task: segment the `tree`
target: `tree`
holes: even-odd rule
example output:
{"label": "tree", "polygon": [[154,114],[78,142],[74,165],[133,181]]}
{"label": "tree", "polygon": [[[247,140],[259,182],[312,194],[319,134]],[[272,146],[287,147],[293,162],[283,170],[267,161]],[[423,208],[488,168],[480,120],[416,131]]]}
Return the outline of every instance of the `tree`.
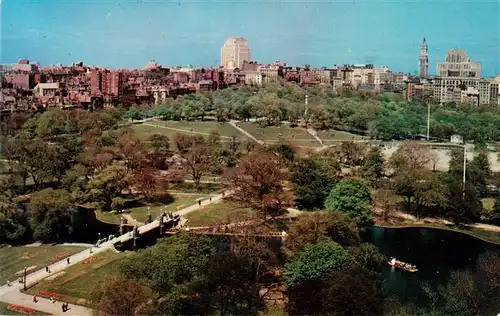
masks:
{"label": "tree", "polygon": [[473,159],[469,169],[470,180],[474,184],[481,198],[484,198],[488,196],[488,191],[487,187],[488,181],[491,176],[491,170],[489,162],[487,153],[485,150],[481,150]]}
{"label": "tree", "polygon": [[342,142],[339,149],[340,159],[341,162],[349,166],[358,166],[363,161],[363,157],[365,150],[364,145],[359,143],[351,142]]}
{"label": "tree", "polygon": [[70,193],[64,190],[45,189],[31,195],[31,198],[28,204],[28,209],[30,213],[30,217],[31,227],[33,231],[33,237],[37,240],[48,242],[60,241],[71,235],[79,224],[80,220],[76,208],[72,203]]}
{"label": "tree", "polygon": [[66,114],[64,110],[60,109],[51,109],[44,112],[37,120],[35,132],[38,136],[43,138],[48,137],[59,135],[65,133],[65,128]]}
{"label": "tree", "polygon": [[235,256],[229,249],[226,243],[221,243],[203,236],[186,234],[178,234],[172,237],[162,240],[150,248],[142,250],[125,261],[120,268],[120,272],[143,283],[153,290],[157,301],[157,314],[177,315],[206,314],[237,314],[254,315],[261,303],[258,293],[259,285],[255,280],[255,270],[245,257]]}
{"label": "tree", "polygon": [[167,155],[169,151],[170,147],[169,140],[167,136],[160,134],[152,134],[148,139],[152,148],[154,153],[160,155]]}
{"label": "tree", "polygon": [[119,157],[124,161],[125,165],[129,171],[134,171],[151,165],[149,158],[148,160],[149,145],[136,136],[128,133],[123,133],[119,138],[117,142],[116,148],[115,155]]}
{"label": "tree", "polygon": [[0,201],[0,243],[5,244],[9,244],[16,243],[28,240],[31,236],[30,226],[28,220],[28,214],[14,202],[2,198]]}
{"label": "tree", "polygon": [[346,178],[348,179],[343,179],[338,182],[331,191],[325,202],[325,208],[330,211],[339,211],[354,219],[362,224],[368,223],[371,219],[371,212],[369,208],[371,201],[371,195],[369,187],[361,180],[352,178]]}
{"label": "tree", "polygon": [[241,257],[235,256],[231,251],[217,251],[211,259],[205,281],[195,288],[198,292],[196,305],[199,305],[199,310],[206,314],[231,315],[256,315],[262,304],[261,300],[259,296],[260,284],[255,281],[255,272],[251,264],[247,261],[248,257]]}
{"label": "tree", "polygon": [[214,168],[214,149],[201,137],[194,137],[186,136],[189,137],[185,140],[185,144],[181,145],[181,155],[183,159],[183,165],[189,173],[195,183],[196,188],[200,190],[200,182],[203,175],[208,173],[212,169]]}
{"label": "tree", "polygon": [[500,196],[495,199],[494,209],[494,213],[495,217],[499,218],[500,216]]}
{"label": "tree", "polygon": [[361,316],[384,315],[385,299],[378,279],[368,271],[357,267],[353,267],[336,271],[332,271],[324,280],[304,282],[288,290],[287,292],[289,299],[288,312],[293,315],[323,315],[346,316]]}
{"label": "tree", "polygon": [[129,316],[144,315],[153,312],[153,306],[149,303],[152,301],[153,295],[152,290],[135,280],[126,278],[122,276],[117,276],[104,281],[102,292],[94,295],[99,297],[98,307],[95,314],[100,316],[125,315]]}
{"label": "tree", "polygon": [[138,170],[132,174],[131,181],[136,189],[140,191],[147,199],[151,198],[161,191],[167,188],[167,178],[163,177],[159,170],[157,170],[151,167],[146,167]]}
{"label": "tree", "polygon": [[294,164],[291,169],[291,179],[294,188],[295,204],[299,209],[312,210],[323,208],[325,199],[338,179],[322,168],[324,165],[312,158],[304,158]]}
{"label": "tree", "polygon": [[383,175],[383,164],[384,162],[380,148],[381,147],[371,147],[366,155],[363,160],[363,163],[361,169],[361,176],[365,179],[369,181],[372,185],[375,184],[377,179]]}
{"label": "tree", "polygon": [[395,209],[396,206],[394,200],[395,193],[393,190],[384,188],[376,191],[375,195],[373,197],[373,205],[376,212],[381,212],[384,220],[388,220],[391,214]]}
{"label": "tree", "polygon": [[[465,181],[465,187],[462,179],[463,175],[463,162],[464,156],[462,150],[455,150],[451,152],[451,159],[449,163],[449,171],[441,177],[446,184],[448,193],[447,198],[448,201],[447,210],[450,216],[457,223],[469,220],[477,220],[482,209],[482,204],[478,190],[472,181]],[[467,163],[466,174],[466,179],[474,179],[475,177],[472,173],[477,171],[477,168],[471,167],[471,163]]]}
{"label": "tree", "polygon": [[409,211],[414,211],[418,216],[422,207],[439,207],[444,208],[447,204],[448,200],[446,198],[448,191],[446,184],[442,181],[440,176],[431,172],[430,170],[423,168],[419,169],[404,170],[398,170],[398,174],[395,175],[393,179],[393,187],[396,193],[404,197]]}
{"label": "tree", "polygon": [[295,154],[292,145],[287,142],[282,141],[277,144],[274,144],[268,147],[268,150],[272,153],[276,154],[279,158],[280,162],[282,162],[285,166],[290,165],[293,163]]}
{"label": "tree", "polygon": [[333,240],[343,246],[352,246],[356,245],[360,242],[360,238],[356,224],[342,213],[338,212],[313,212],[301,214],[293,224],[289,228],[287,237],[286,248],[290,257],[293,257],[300,253],[307,245],[325,241]]}
{"label": "tree", "polygon": [[344,250],[336,241],[326,241],[306,246],[303,251],[300,252],[296,258],[286,263],[284,269],[283,275],[288,285],[293,286],[302,282],[314,280],[320,280],[325,278],[333,271],[343,269],[349,261],[349,256],[346,250]]}
{"label": "tree", "polygon": [[130,181],[126,167],[116,164],[114,164],[107,167],[100,172],[88,182],[88,189],[87,196],[90,201],[94,202],[98,202],[102,205],[102,209],[106,211],[110,210],[113,198],[120,194],[122,190],[128,186]]}
{"label": "tree", "polygon": [[430,161],[430,154],[428,149],[422,146],[415,142],[407,142],[397,149],[391,156],[389,162],[391,166],[394,170],[403,169],[409,170],[416,169],[420,169],[425,168]]}
{"label": "tree", "polygon": [[288,179],[288,174],[280,168],[280,164],[276,156],[270,154],[262,151],[254,151],[241,159],[237,166],[228,170],[223,176],[223,184],[226,190],[233,191],[229,198],[243,206],[252,208],[258,211],[264,219],[268,216],[274,217],[283,213],[285,208],[289,202],[289,197],[283,187],[283,182]]}
{"label": "tree", "polygon": [[432,164],[432,171],[435,172],[436,172],[436,168],[438,163],[440,159],[440,158],[437,152],[435,151],[431,151],[429,155],[430,160]]}

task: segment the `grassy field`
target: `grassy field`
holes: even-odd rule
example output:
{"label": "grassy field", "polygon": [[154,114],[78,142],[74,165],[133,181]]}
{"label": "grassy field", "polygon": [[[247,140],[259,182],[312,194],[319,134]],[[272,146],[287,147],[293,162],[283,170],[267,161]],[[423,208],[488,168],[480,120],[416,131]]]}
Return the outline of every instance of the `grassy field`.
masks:
{"label": "grassy field", "polygon": [[123,253],[116,253],[110,250],[106,252],[96,255],[94,260],[87,263],[82,262],[72,266],[65,270],[56,278],[49,280],[46,279],[41,281],[35,286],[28,290],[28,293],[34,294],[41,290],[52,292],[62,296],[58,300],[74,304],[86,305],[91,304],[92,297],[96,290],[99,290],[103,284],[105,284],[107,278],[111,277],[117,273],[118,264],[128,255]]}
{"label": "grassy field", "polygon": [[359,140],[368,139],[367,137],[350,133],[349,132],[332,130],[322,131],[324,130],[318,130],[317,132],[317,136],[322,139],[325,144],[328,143],[332,143],[332,144],[340,141]]}
{"label": "grassy field", "polygon": [[481,200],[482,202],[483,208],[488,212],[492,212],[494,208],[495,200],[494,198],[485,198]]}
{"label": "grassy field", "polygon": [[190,213],[186,217],[188,220],[187,226],[192,227],[218,225],[233,222],[245,221],[255,215],[255,211],[247,208],[242,208],[229,202],[223,201],[223,202],[211,204],[204,207],[200,210]]}
{"label": "grassy field", "polygon": [[294,128],[290,127],[287,125],[278,126],[262,127],[255,123],[248,122],[239,123],[240,127],[252,135],[256,138],[263,141],[272,143],[277,141],[281,139],[286,140],[298,146],[313,146],[317,147],[320,146],[319,142],[311,135],[304,129],[298,127]]}
{"label": "grassy field", "polygon": [[5,284],[8,280],[13,282],[18,279],[15,274],[25,268],[23,267],[32,267],[36,266],[38,270],[56,261],[57,261],[56,256],[70,252],[73,254],[85,249],[85,247],[71,246],[55,246],[41,245],[43,246],[29,247],[4,247],[0,249],[0,284]]}
{"label": "grassy field", "polygon": [[[174,195],[178,193],[192,193],[211,194],[215,194],[219,193],[222,189],[220,184],[216,183],[201,183],[199,191],[193,182],[180,182],[178,183],[174,183],[169,187],[169,191]],[[189,180],[189,175],[185,177]],[[213,180],[208,178],[207,178],[207,180]],[[203,182],[203,177],[202,180]]]}
{"label": "grassy field", "polygon": [[[8,306],[11,304],[0,302],[0,315],[26,315],[25,313],[17,312],[8,309]],[[50,315],[50,314],[39,311],[35,311],[37,312],[33,315]]]}
{"label": "grassy field", "polygon": [[[173,133],[181,132],[173,129],[179,129],[184,131],[187,133],[196,133],[209,134],[215,130],[220,133],[221,137],[225,137],[229,138],[235,136],[238,138],[245,138],[245,135],[244,135],[228,123],[226,122],[202,121],[150,121],[149,124],[165,127],[171,128]],[[157,128],[160,130],[170,130],[165,128]]]}
{"label": "grassy field", "polygon": [[147,125],[141,124],[135,124],[130,126],[134,131],[135,135],[139,137],[139,138],[146,139],[155,134],[159,134],[167,136],[170,139],[172,139],[176,133],[176,131],[167,129],[159,128]]}
{"label": "grassy field", "polygon": [[[177,207],[182,208],[195,204],[199,198],[207,198],[211,195],[200,193],[177,193],[174,195],[174,199],[170,204],[153,203],[150,205],[146,205],[138,207],[128,209],[129,213],[128,214],[135,219],[140,222],[144,222],[148,216],[148,212],[151,213],[153,219],[160,215],[163,211],[172,212],[177,211]],[[123,214],[96,211],[96,215],[99,220],[110,223],[120,224],[120,219]]]}

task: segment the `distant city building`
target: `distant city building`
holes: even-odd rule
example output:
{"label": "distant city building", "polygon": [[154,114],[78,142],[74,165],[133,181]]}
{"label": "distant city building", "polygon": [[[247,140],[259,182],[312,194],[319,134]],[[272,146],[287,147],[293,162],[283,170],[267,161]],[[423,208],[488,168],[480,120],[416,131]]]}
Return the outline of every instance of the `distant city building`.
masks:
{"label": "distant city building", "polygon": [[123,76],[121,72],[117,71],[102,70],[98,69],[94,69],[90,71],[90,90],[92,96],[105,96],[116,97],[120,96],[122,92],[123,82]]}
{"label": "distant city building", "polygon": [[428,97],[433,94],[433,86],[429,83],[420,83],[410,82],[407,86],[407,100],[410,101],[415,99],[420,100],[424,100]]}
{"label": "distant city building", "polygon": [[[465,51],[456,49],[452,50],[449,50],[445,61],[437,63],[436,69],[437,77],[434,78],[434,92],[433,94],[435,101],[441,104],[450,102],[459,103],[464,100],[462,91],[466,91],[468,87],[477,88],[480,78],[481,66],[467,57]],[[471,92],[467,93],[464,94],[475,94]]]}
{"label": "distant city building", "polygon": [[221,52],[220,65],[225,68],[242,68],[244,61],[251,61],[250,51],[247,40],[241,37],[231,37],[226,40],[221,48]]}
{"label": "distant city building", "polygon": [[499,96],[499,82],[500,76],[496,76],[498,77],[494,79],[489,78],[487,79],[481,79],[478,84],[479,100],[479,105],[494,105],[498,104]]}
{"label": "distant city building", "polygon": [[457,49],[452,49],[454,50],[449,50],[446,58],[445,62],[441,62],[437,63],[436,70],[437,76],[445,78],[446,77],[474,78],[480,78],[481,68],[480,64],[476,63],[468,58],[465,51]]}
{"label": "distant city building", "polygon": [[424,38],[420,48],[419,63],[419,76],[422,78],[427,78],[428,76],[428,47],[426,41],[426,39]]}

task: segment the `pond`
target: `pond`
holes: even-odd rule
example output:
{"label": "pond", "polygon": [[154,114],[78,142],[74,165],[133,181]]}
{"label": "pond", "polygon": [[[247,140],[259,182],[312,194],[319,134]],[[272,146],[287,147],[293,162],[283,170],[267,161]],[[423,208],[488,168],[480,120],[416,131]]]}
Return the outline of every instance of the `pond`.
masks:
{"label": "pond", "polygon": [[382,270],[386,290],[389,295],[393,295],[406,302],[412,302],[418,304],[422,299],[421,285],[425,282],[435,285],[446,283],[451,270],[474,268],[478,257],[487,251],[500,251],[500,246],[495,245],[467,235],[450,231],[427,228],[392,228],[372,227],[361,233],[365,242],[370,242],[376,245],[382,253],[388,257],[395,257],[403,261],[416,265],[419,271],[414,273],[399,269],[395,269],[388,265],[383,265]]}

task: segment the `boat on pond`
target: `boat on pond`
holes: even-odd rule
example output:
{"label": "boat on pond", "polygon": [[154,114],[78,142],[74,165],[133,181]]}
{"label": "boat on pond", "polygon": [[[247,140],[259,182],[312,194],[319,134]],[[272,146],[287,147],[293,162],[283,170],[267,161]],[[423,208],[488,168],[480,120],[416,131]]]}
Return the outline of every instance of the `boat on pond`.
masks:
{"label": "boat on pond", "polygon": [[391,258],[391,260],[387,262],[390,266],[401,269],[411,272],[417,272],[418,270],[415,265],[410,264],[396,259],[397,258]]}

